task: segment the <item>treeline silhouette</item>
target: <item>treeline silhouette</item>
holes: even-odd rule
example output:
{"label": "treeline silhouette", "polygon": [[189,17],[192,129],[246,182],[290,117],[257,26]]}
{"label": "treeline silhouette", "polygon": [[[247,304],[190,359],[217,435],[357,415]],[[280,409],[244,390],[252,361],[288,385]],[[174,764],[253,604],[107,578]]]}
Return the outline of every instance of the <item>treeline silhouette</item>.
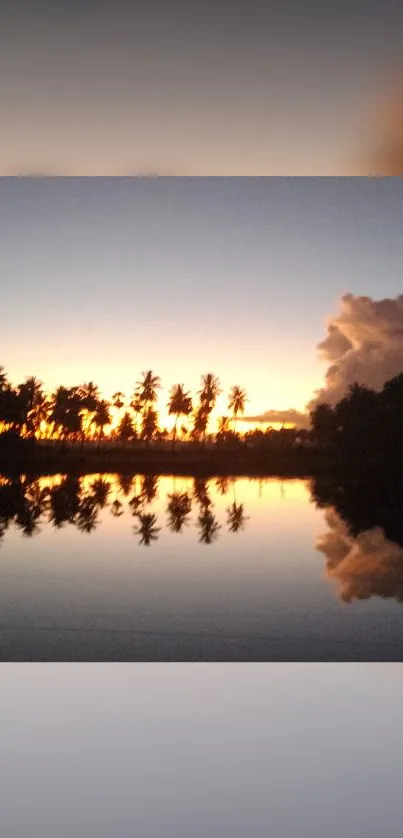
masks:
{"label": "treeline silhouette", "polygon": [[[206,476],[215,474],[248,473],[264,473],[271,468],[293,474],[297,466],[304,473],[309,472],[307,465],[307,449],[310,439],[309,431],[288,428],[263,430],[254,429],[242,435],[237,430],[237,420],[244,414],[247,397],[246,391],[237,384],[232,387],[228,395],[228,415],[219,417],[215,433],[211,433],[211,414],[222,391],[219,379],[212,373],[201,376],[201,386],[194,399],[181,383],[172,387],[167,404],[167,413],[174,419],[172,429],[161,428],[157,404],[161,381],[151,370],[144,372],[128,400],[121,391],[115,392],[111,402],[103,398],[93,381],[71,388],[60,386],[50,395],[46,394],[40,381],[34,377],[28,378],[21,384],[13,387],[2,367],[0,373],[0,450],[0,471],[42,473],[101,471],[106,472],[139,469],[145,472],[172,473],[172,456],[184,474]],[[111,431],[112,407],[117,411],[117,424]]]}
{"label": "treeline silhouette", "polygon": [[386,382],[381,392],[376,392],[369,388],[355,384],[351,386],[346,396],[333,407],[326,404],[320,404],[311,412],[311,436],[317,452],[326,456],[330,462],[346,465],[351,464],[367,467],[371,465],[378,466],[387,464],[392,467],[400,467],[403,463],[403,373]]}
{"label": "treeline silhouette", "polygon": [[[180,437],[196,440],[206,439],[210,417],[221,391],[220,380],[212,372],[202,376],[200,389],[195,400],[182,384],[176,384],[171,389],[167,405],[168,415],[175,417],[172,431],[160,427],[159,417],[157,409],[158,392],[161,388],[161,379],[151,371],[143,372],[129,400],[121,391],[115,392],[110,402],[101,396],[98,386],[93,381],[74,387],[59,386],[52,394],[46,394],[42,383],[35,377],[28,377],[23,383],[13,386],[9,381],[3,367],[0,367],[0,424],[24,437],[33,438],[41,437],[78,442],[89,440],[102,441],[105,436],[105,429],[110,427],[112,422],[111,408],[115,407],[120,417],[117,427],[112,431],[112,438],[124,441],[139,439],[149,442],[159,439],[172,439],[172,446],[176,442],[179,420],[189,419],[190,427],[182,425],[180,429]],[[228,409],[232,415],[220,417],[217,434],[222,437],[235,432],[237,417],[244,413],[247,396],[245,390],[236,385],[231,388],[228,398]]]}
{"label": "treeline silhouette", "polygon": [[[82,479],[72,476],[65,476],[53,486],[41,485],[41,480],[25,477],[12,480],[3,480],[0,484],[0,543],[12,522],[25,536],[32,536],[41,532],[41,523],[48,523],[58,529],[70,523],[83,533],[92,533],[100,523],[100,512],[108,510],[113,517],[120,517],[126,513],[134,517],[133,533],[139,537],[139,544],[147,546],[158,539],[162,527],[157,517],[149,508],[157,496],[158,486],[158,475],[117,475],[116,483],[98,475],[86,486]],[[165,511],[166,517],[165,525],[172,533],[180,533],[190,522],[190,516],[196,506],[195,525],[198,531],[200,543],[212,545],[225,525],[220,524],[216,516],[207,481],[195,477],[191,491],[173,491],[167,494]],[[231,533],[238,533],[243,530],[248,519],[243,505],[234,498],[226,509],[225,528]],[[224,478],[219,478],[214,482],[220,494],[225,495],[229,488],[229,482]]]}
{"label": "treeline silhouette", "polygon": [[[231,388],[228,398],[229,415],[220,418],[215,434],[209,432],[210,417],[221,391],[219,379],[211,373],[202,376],[200,388],[194,400],[181,383],[172,387],[167,406],[168,414],[174,417],[173,430],[161,429],[157,405],[161,381],[151,370],[144,372],[129,400],[118,390],[110,403],[102,397],[93,381],[74,388],[58,387],[53,394],[47,396],[37,378],[29,378],[22,384],[12,387],[1,367],[0,374],[0,470],[4,472],[56,473],[67,472],[140,470],[152,473],[172,473],[172,458],[183,474],[206,476],[222,474],[267,474],[307,476],[339,470],[400,469],[403,465],[403,373],[387,382],[380,393],[355,383],[335,407],[319,403],[310,414],[311,426],[309,430],[296,428],[254,429],[242,435],[236,431],[238,418],[244,414],[247,392],[237,385]],[[104,430],[111,425],[111,406],[118,411],[119,422],[108,436]]]}

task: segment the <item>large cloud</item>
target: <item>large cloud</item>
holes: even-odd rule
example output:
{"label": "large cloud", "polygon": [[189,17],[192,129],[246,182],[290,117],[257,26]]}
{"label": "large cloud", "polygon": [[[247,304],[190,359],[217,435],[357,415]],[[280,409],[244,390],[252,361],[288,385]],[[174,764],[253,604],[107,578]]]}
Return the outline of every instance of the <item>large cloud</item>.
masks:
{"label": "large cloud", "polygon": [[374,596],[393,598],[403,603],[403,548],[386,538],[384,531],[378,527],[363,532],[354,537],[334,507],[326,509],[325,517],[329,530],[317,540],[316,547],[326,556],[326,568],[328,577],[337,581],[340,586],[340,599],[349,603],[355,600],[364,600]]}
{"label": "large cloud", "polygon": [[329,364],[325,378],[325,386],[317,392],[309,408],[322,401],[333,405],[343,398],[350,386],[356,382],[380,391],[387,380],[403,372],[403,294],[396,298],[376,301],[369,297],[346,294],[342,299],[341,314],[329,321],[327,338],[318,346],[319,353]]}

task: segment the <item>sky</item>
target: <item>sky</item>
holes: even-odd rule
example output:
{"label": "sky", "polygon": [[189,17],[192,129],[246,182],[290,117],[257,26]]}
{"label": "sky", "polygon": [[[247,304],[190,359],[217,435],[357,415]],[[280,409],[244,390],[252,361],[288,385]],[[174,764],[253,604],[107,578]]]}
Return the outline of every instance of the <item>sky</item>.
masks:
{"label": "sky", "polygon": [[1,174],[39,173],[84,175],[153,173],[181,175],[323,175],[356,173],[376,139],[368,134],[378,101],[402,67],[403,12],[400,0],[367,0],[365,6],[345,0],[282,0],[251,0],[241,3],[198,3],[115,0],[36,1],[26,0],[1,0],[0,52]]}
{"label": "sky", "polygon": [[227,414],[227,394],[234,383],[246,388],[248,394],[247,415],[259,416],[267,410],[303,409],[323,382],[326,366],[315,349],[325,336],[327,316],[337,314],[342,293],[394,298],[402,289],[403,240],[401,236],[403,189],[399,179],[303,178],[7,178],[0,181],[0,286],[2,290],[1,361],[14,383],[36,374],[50,392],[62,382],[68,387],[93,379],[109,399],[117,389],[130,396],[142,371],[151,369],[162,378],[161,409],[173,384],[182,383],[195,394],[202,374],[212,372],[219,376],[223,390],[215,413]]}
{"label": "sky", "polygon": [[401,838],[401,774],[403,739],[401,720],[403,689],[401,664],[323,664],[185,664],[97,664],[79,665],[3,664],[0,697],[0,726],[2,749],[0,795],[3,833],[9,838],[68,838],[72,835],[84,835],[88,838],[180,838],[214,836],[222,838],[266,838],[267,834],[282,838],[337,838],[342,834],[354,838]]}

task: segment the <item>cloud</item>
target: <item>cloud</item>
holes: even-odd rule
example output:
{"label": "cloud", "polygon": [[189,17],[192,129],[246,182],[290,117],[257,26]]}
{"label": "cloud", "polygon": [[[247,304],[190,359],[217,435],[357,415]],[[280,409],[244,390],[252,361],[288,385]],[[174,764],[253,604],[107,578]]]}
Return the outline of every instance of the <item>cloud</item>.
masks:
{"label": "cloud", "polygon": [[348,527],[334,508],[330,507],[324,512],[329,531],[317,539],[316,548],[326,556],[326,571],[329,578],[336,580],[340,586],[340,598],[348,603],[358,600],[364,600],[374,596],[393,598],[403,603],[403,547],[387,539],[383,530],[378,527],[362,532],[357,536],[352,535]]}
{"label": "cloud", "polygon": [[326,402],[333,405],[343,398],[350,386],[356,382],[378,391],[382,389],[386,381],[403,372],[403,294],[395,298],[376,301],[369,297],[347,294],[342,297],[340,314],[329,321],[327,338],[316,347],[323,359],[329,363],[325,378],[325,386],[317,392],[308,409],[320,402]]}
{"label": "cloud", "polygon": [[251,416],[240,417],[239,421],[257,424],[258,423],[267,423],[271,424],[276,423],[293,424],[300,428],[308,428],[310,425],[309,416],[293,409],[292,409],[278,411],[274,410],[269,410],[257,415]]}

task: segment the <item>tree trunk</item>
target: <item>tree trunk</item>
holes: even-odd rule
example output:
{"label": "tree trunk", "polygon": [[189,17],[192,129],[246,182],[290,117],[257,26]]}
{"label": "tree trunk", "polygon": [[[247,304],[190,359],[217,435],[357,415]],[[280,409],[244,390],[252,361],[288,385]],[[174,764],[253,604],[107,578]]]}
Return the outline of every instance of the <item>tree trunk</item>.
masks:
{"label": "tree trunk", "polygon": [[173,433],[172,446],[172,451],[174,450],[176,439],[177,427],[178,415],[176,415],[176,416]]}

